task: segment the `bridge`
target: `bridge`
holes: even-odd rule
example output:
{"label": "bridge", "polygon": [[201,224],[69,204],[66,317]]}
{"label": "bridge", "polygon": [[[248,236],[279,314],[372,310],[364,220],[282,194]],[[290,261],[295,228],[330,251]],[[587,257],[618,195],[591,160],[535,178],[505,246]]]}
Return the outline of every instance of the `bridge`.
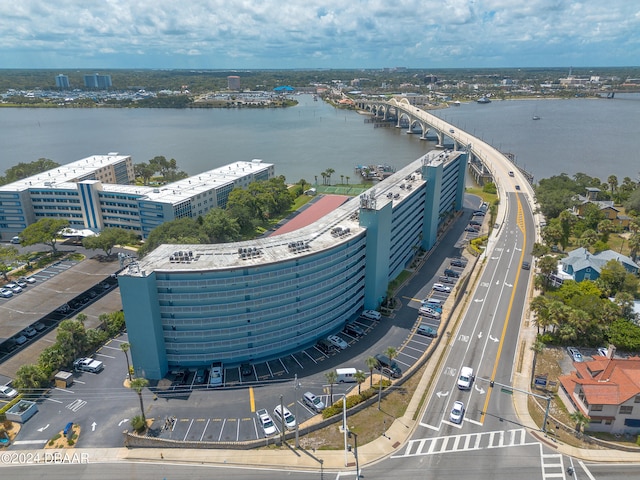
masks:
{"label": "bridge", "polygon": [[[360,110],[370,112],[374,118],[384,122],[389,122],[395,120],[397,128],[401,128],[402,124],[408,124],[408,133],[414,133],[415,128],[421,131],[420,140],[426,140],[429,132],[437,138],[436,148],[445,148],[445,143],[453,143],[453,150],[466,150],[469,155],[469,168],[477,183],[482,185],[488,182],[495,182],[497,173],[498,177],[507,176],[509,171],[518,169],[526,181],[533,184],[533,176],[516,166],[513,162],[513,156],[503,154],[495,148],[480,139],[433,115],[411,104],[408,99],[361,99],[355,100],[356,105]],[[500,172],[494,172],[495,168],[501,168]]]}

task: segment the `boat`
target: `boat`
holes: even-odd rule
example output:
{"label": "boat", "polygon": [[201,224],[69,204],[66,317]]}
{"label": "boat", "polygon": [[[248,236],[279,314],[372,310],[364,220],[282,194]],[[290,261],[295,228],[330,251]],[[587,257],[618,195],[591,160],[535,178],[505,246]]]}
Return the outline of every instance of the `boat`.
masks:
{"label": "boat", "polygon": [[532,120],[540,120],[541,117],[537,115],[533,115],[532,118]]}
{"label": "boat", "polygon": [[457,100],[453,102],[453,106],[455,107],[459,107],[461,104],[461,102]]}
{"label": "boat", "polygon": [[491,103],[491,100],[488,98],[484,96],[477,100],[477,103],[482,104],[486,104]]}

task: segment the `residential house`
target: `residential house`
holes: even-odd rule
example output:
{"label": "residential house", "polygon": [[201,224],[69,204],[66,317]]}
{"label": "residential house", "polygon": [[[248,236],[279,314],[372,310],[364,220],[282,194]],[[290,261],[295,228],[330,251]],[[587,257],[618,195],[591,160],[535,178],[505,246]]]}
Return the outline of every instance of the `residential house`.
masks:
{"label": "residential house", "polygon": [[627,230],[631,219],[628,216],[621,214],[619,209],[614,206],[614,202],[610,200],[597,200],[597,195],[601,190],[594,187],[587,187],[587,196],[577,195],[575,198],[577,202],[573,209],[573,213],[580,217],[584,217],[586,206],[593,203],[604,215],[604,217],[612,222],[614,226]]}
{"label": "residential house", "polygon": [[591,254],[586,248],[578,248],[568,253],[567,257],[561,259],[559,263],[558,275],[562,280],[570,279],[579,282],[585,280],[596,280],[600,275],[602,267],[610,260],[616,260],[630,273],[637,275],[640,267],[628,257],[612,250],[605,251],[595,254]]}
{"label": "residential house", "polygon": [[[590,421],[585,429],[590,431],[605,432],[613,434],[640,434],[640,357],[634,357],[626,359],[609,358],[595,355],[592,361],[572,363],[576,370],[567,375],[559,377],[561,387],[559,394],[566,406],[580,412],[589,417]],[[608,356],[613,356],[612,348]]]}

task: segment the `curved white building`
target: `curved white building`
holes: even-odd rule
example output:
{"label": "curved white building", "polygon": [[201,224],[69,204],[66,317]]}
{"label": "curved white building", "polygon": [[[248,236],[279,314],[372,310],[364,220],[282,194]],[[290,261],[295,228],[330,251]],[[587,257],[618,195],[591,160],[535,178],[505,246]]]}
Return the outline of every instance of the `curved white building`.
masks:
{"label": "curved white building", "polygon": [[247,242],[213,245],[162,245],[139,262],[131,265],[118,276],[133,362],[138,374],[150,379],[160,379],[173,367],[200,367],[217,360],[232,365],[248,361],[266,360],[307,347],[323,337],[340,329],[364,308],[376,309],[385,297],[388,285],[411,261],[420,249],[428,250],[434,245],[439,227],[448,213],[462,208],[467,153],[437,151],[420,158],[358,197],[351,199],[317,222],[292,232]]}

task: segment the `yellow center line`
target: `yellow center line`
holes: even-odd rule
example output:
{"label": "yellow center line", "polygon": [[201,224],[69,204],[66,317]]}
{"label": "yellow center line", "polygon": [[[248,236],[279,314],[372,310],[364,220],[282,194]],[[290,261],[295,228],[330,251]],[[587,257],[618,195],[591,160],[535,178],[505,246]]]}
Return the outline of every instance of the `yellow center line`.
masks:
{"label": "yellow center line", "polygon": [[255,413],[255,399],[253,386],[249,388],[250,404],[250,409],[252,413]]}
{"label": "yellow center line", "polygon": [[[498,347],[496,358],[490,379],[493,381],[495,378],[508,325],[520,275],[521,270],[519,269],[514,283],[504,324]],[[518,264],[521,265],[525,255],[526,239],[526,231],[524,223],[524,214],[519,195],[516,194],[517,204],[517,224],[523,234],[524,238],[523,246],[521,256]],[[488,388],[486,398],[480,418],[480,422],[483,423],[485,418],[491,396],[492,388]]]}

